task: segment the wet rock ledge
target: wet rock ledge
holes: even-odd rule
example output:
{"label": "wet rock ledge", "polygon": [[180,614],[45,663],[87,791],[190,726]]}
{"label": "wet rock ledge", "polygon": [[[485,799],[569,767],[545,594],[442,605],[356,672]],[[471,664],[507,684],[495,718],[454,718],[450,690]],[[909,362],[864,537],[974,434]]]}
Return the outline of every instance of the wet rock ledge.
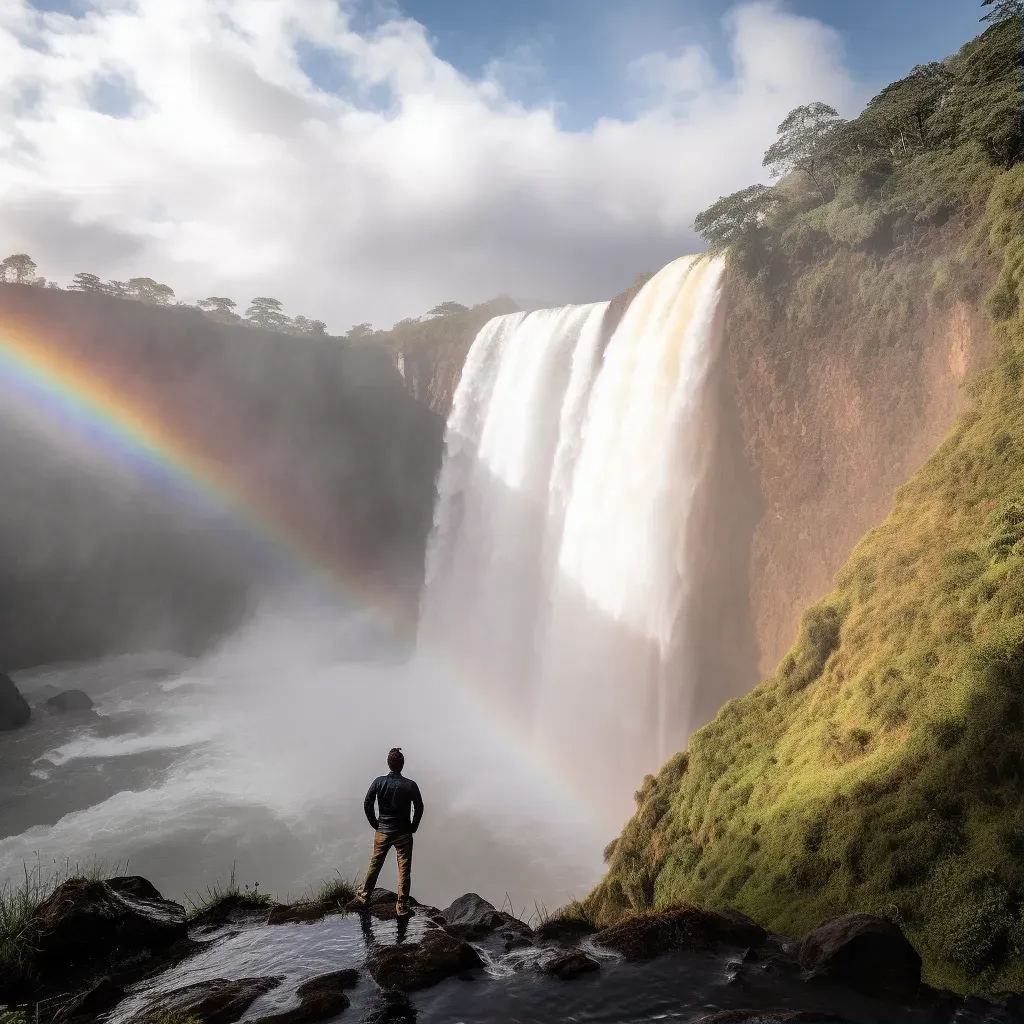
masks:
{"label": "wet rock ledge", "polygon": [[[367,1021],[430,1021],[430,991],[453,978],[466,983],[445,992],[478,1000],[482,1020],[501,1021],[508,977],[532,975],[543,988],[539,1006],[551,1005],[552,1022],[578,999],[600,999],[604,984],[620,998],[634,986],[639,1012],[655,969],[683,992],[700,984],[699,971],[735,982],[733,998],[749,998],[751,1005],[678,1015],[673,1018],[715,1024],[886,1020],[916,1022],[1018,1021],[1024,1018],[1024,997],[1009,994],[987,1001],[932,989],[921,981],[921,959],[894,922],[858,913],[827,921],[797,942],[769,933],[743,914],[685,905],[641,915],[601,931],[579,918],[555,918],[534,929],[470,892],[442,910],[413,902],[411,916],[396,919],[395,894],[378,888],[364,908],[342,903],[282,905],[228,900],[217,912],[189,920],[183,907],[161,895],[144,877],[126,876],[100,881],[72,879],[61,885],[35,912],[0,971],[0,1004],[45,1007],[45,1024],[152,1024],[154,1020],[231,1024],[244,1018],[257,1024],[312,1024],[344,1016]],[[252,928],[266,930],[269,943],[279,925],[304,926],[328,916],[354,918],[348,934],[363,936],[357,963],[298,980],[280,975],[200,978],[187,984],[169,985],[191,959]],[[283,1002],[269,1007],[267,994],[284,994]],[[274,1011],[259,1014],[262,1003]]]}

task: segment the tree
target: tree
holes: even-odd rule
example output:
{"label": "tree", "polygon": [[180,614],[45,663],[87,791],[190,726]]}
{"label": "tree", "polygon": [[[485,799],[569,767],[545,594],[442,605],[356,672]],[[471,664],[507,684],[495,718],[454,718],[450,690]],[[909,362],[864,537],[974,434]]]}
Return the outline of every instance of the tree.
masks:
{"label": "tree", "polygon": [[35,276],[36,264],[26,253],[19,253],[8,256],[0,263],[0,281],[17,283],[22,284],[31,282]]}
{"label": "tree", "polygon": [[982,15],[981,21],[995,23],[1016,18],[1024,18],[1024,0],[982,0],[982,7],[992,6],[991,10]]}
{"label": "tree", "polygon": [[69,289],[86,292],[102,292],[106,289],[98,276],[91,273],[81,272],[75,274]]}
{"label": "tree", "polygon": [[253,326],[269,330],[281,331],[291,323],[290,318],[282,312],[282,302],[275,298],[263,296],[253,298],[245,314],[246,322]]}
{"label": "tree", "polygon": [[888,150],[892,158],[904,157],[928,148],[930,142],[929,119],[939,106],[953,81],[953,72],[946,64],[935,62],[915,67],[908,76],[887,86],[869,101],[863,113],[858,120],[876,137],[878,144]]}
{"label": "tree", "polygon": [[428,311],[427,316],[447,316],[468,311],[468,307],[454,301],[446,301],[437,305]]}
{"label": "tree", "polygon": [[766,217],[779,203],[779,196],[773,188],[759,183],[719,199],[707,209],[697,214],[694,220],[694,228],[705,240],[712,251],[719,251],[734,245],[745,245],[763,224]]}
{"label": "tree", "polygon": [[158,305],[167,305],[174,297],[174,291],[168,285],[162,284],[148,277],[131,278],[127,283],[127,287],[129,296],[143,302]]}
{"label": "tree", "polygon": [[242,318],[234,311],[237,305],[234,301],[227,297],[212,296],[207,298],[199,300],[197,304],[198,308],[211,318],[219,322],[232,324],[241,323]]}
{"label": "tree", "polygon": [[778,140],[765,152],[763,164],[776,177],[795,170],[801,170],[809,176],[823,202],[827,202],[822,171],[830,156],[830,145],[838,128],[846,123],[834,108],[821,102],[813,103],[798,107],[791,111],[777,129]]}
{"label": "tree", "polygon": [[371,323],[366,322],[352,326],[346,333],[345,337],[350,340],[361,340],[371,337],[374,333]]}
{"label": "tree", "polygon": [[130,290],[128,282],[116,280],[109,280],[102,286],[102,290],[111,297],[120,298],[126,298],[130,297]]}
{"label": "tree", "polygon": [[302,334],[322,336],[326,336],[327,331],[325,322],[318,320],[311,320],[300,315],[295,317],[292,323],[293,330],[298,334]]}

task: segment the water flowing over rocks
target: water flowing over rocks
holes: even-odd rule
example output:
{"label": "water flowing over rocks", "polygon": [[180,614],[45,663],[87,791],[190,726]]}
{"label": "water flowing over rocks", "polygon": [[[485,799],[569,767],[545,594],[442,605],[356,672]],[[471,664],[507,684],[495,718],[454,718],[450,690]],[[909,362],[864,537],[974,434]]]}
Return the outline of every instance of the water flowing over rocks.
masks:
{"label": "water flowing over rocks", "polygon": [[[230,1024],[243,1018],[258,1024],[314,1024],[341,1016],[351,1021],[501,1024],[514,1019],[544,1024],[573,1019],[613,1022],[669,1019],[699,1024],[833,1024],[884,1020],[890,1024],[1010,1024],[1021,1019],[1022,997],[967,998],[921,985],[917,955],[893,922],[860,914],[826,922],[798,943],[766,932],[739,912],[682,906],[634,918],[595,934],[580,935],[551,925],[579,921],[556,917],[533,933],[520,921],[523,944],[509,952],[500,948],[509,917],[475,893],[465,894],[443,911],[416,903],[407,917],[394,917],[394,893],[380,888],[358,913],[336,905],[315,921],[294,917],[271,926],[263,916],[222,918],[220,926],[192,924],[193,937],[152,958],[149,948],[131,948],[126,927],[114,941],[110,899],[165,906],[150,882],[132,875],[105,883],[69,882],[41,916],[50,921],[60,905],[68,918],[78,947],[95,935],[98,949],[117,950],[115,965],[95,960],[93,970],[42,989],[65,997],[50,1018],[53,1024],[143,1024],[161,1016],[193,1016],[204,1024]],[[133,934],[152,947],[155,937],[143,929]]]}
{"label": "water flowing over rocks", "polygon": [[131,1024],[147,1024],[155,1019],[171,1017],[193,1017],[205,1024],[234,1024],[242,1017],[257,998],[277,987],[282,981],[278,978],[244,978],[236,980],[215,979],[202,982],[166,993],[146,1005],[145,1009],[133,1018]]}
{"label": "water flowing over rocks", "polygon": [[31,710],[29,705],[13,682],[6,674],[0,673],[0,730],[14,729],[24,725],[28,722],[31,716]]}
{"label": "water flowing over rocks", "polygon": [[382,946],[371,951],[366,965],[373,979],[383,988],[409,992],[435,985],[444,979],[484,966],[480,956],[467,942],[437,927],[426,929],[420,942],[391,946]]}
{"label": "water flowing over rocks", "polygon": [[346,991],[357,983],[359,973],[352,968],[313,978],[298,987],[296,994],[300,1001],[299,1006],[283,1012],[259,1018],[255,1024],[310,1024],[336,1016],[349,1007],[350,1001]]}

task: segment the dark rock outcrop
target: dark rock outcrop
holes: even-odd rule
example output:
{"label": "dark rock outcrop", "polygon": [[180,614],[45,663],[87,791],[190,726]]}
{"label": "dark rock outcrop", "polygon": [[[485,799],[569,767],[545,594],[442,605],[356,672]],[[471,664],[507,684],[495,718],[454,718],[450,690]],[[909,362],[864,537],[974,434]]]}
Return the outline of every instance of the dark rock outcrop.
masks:
{"label": "dark rock outcrop", "polygon": [[312,978],[300,985],[296,991],[301,1004],[293,1009],[260,1018],[254,1024],[311,1024],[334,1017],[347,1009],[351,1002],[345,992],[358,982],[358,972],[352,968]]}
{"label": "dark rock outcrop", "polygon": [[94,702],[84,691],[77,689],[71,689],[57,694],[47,699],[45,703],[48,708],[63,712],[87,711],[93,708]]}
{"label": "dark rock outcrop", "polygon": [[567,917],[563,918],[552,918],[539,925],[535,930],[535,936],[542,941],[566,942],[574,943],[582,938],[596,933],[598,929],[590,923],[580,918]]}
{"label": "dark rock outcrop", "polygon": [[194,984],[160,995],[132,1018],[131,1024],[145,1024],[159,1017],[193,1017],[205,1024],[233,1024],[240,1019],[256,999],[280,985],[282,980],[278,977],[265,978],[248,978],[233,980],[216,979]]}
{"label": "dark rock outcrop", "polygon": [[144,900],[162,900],[162,895],[153,884],[142,876],[118,876],[106,880],[106,885],[116,892]]}
{"label": "dark rock outcrop", "polygon": [[803,938],[796,951],[800,966],[811,978],[821,978],[872,993],[914,993],[921,985],[922,959],[897,925],[887,919],[865,914],[849,914],[827,921]]}
{"label": "dark rock outcrop", "polygon": [[28,704],[14,683],[6,674],[0,673],[0,730],[17,728],[26,724],[31,716],[31,710]]}
{"label": "dark rock outcrop", "polygon": [[743,946],[759,945],[768,935],[760,926],[741,915],[721,913],[687,905],[662,912],[640,915],[599,932],[595,938],[596,942],[619,953],[628,960],[646,960],[671,951],[683,950],[694,951],[710,949],[720,944]]}
{"label": "dark rock outcrop", "polygon": [[128,877],[105,882],[74,878],[64,882],[39,907],[24,931],[25,946],[32,951],[33,966],[43,976],[87,965],[112,962],[122,957],[165,950],[178,940],[187,939],[187,926],[184,908],[159,896],[133,894],[157,892],[143,879]]}
{"label": "dark rock outcrop", "polygon": [[446,929],[465,938],[478,938],[499,932],[507,948],[528,943],[532,940],[533,932],[528,925],[507,912],[497,910],[494,906],[475,893],[467,893],[456,900],[440,914]]}
{"label": "dark rock outcrop", "polygon": [[126,992],[125,987],[119,982],[110,978],[102,978],[90,988],[63,1005],[54,1016],[52,1024],[63,1024],[67,1022],[91,1020],[110,1011],[125,998]]}
{"label": "dark rock outcrop", "polygon": [[374,980],[383,988],[408,992],[429,987],[447,978],[483,966],[479,956],[468,942],[440,928],[427,929],[419,942],[374,947],[367,959],[367,967]]}
{"label": "dark rock outcrop", "polygon": [[541,970],[545,973],[561,980],[572,980],[588,973],[599,970],[599,963],[592,957],[579,950],[569,950],[558,954],[553,958],[542,964]]}

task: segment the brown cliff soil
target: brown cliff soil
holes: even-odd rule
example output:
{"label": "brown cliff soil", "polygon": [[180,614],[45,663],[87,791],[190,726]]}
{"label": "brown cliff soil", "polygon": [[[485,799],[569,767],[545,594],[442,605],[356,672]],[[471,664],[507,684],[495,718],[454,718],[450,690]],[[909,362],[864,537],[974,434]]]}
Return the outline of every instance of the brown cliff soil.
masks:
{"label": "brown cliff soil", "polygon": [[961,248],[965,229],[951,224],[878,262],[854,251],[835,256],[821,275],[822,290],[796,308],[807,311],[803,318],[777,316],[737,273],[729,282],[725,331],[729,369],[746,455],[762,504],[750,551],[750,600],[759,653],[758,676],[769,675],[795,638],[802,611],[832,588],[834,576],[859,538],[891,511],[894,490],[908,479],[948,432],[964,407],[963,381],[971,372],[988,364],[995,354],[979,298],[995,278],[995,268],[977,267],[973,276],[961,280],[956,295],[935,288],[944,254]]}

